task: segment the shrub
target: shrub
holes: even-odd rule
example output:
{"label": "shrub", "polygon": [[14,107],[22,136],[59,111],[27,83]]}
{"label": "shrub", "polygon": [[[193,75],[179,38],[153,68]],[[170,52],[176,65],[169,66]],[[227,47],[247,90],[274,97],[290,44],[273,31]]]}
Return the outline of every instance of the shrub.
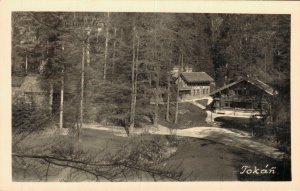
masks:
{"label": "shrub", "polygon": [[12,129],[14,133],[19,133],[27,131],[40,130],[41,130],[45,123],[47,123],[49,120],[48,112],[46,110],[37,108],[37,106],[31,102],[29,102],[23,97],[18,97],[13,100],[12,107]]}

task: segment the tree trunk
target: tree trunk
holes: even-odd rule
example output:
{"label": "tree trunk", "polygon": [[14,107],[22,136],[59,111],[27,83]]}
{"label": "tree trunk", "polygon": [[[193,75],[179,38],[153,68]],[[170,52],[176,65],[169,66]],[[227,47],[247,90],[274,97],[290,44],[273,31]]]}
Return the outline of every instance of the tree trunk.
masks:
{"label": "tree trunk", "polygon": [[62,72],[61,80],[60,101],[60,111],[59,124],[59,128],[62,129],[63,127],[63,116],[64,108],[63,110],[64,102],[64,69]]}
{"label": "tree trunk", "polygon": [[[133,106],[132,114],[133,116],[133,124],[134,124],[135,124],[136,108],[137,92],[137,82],[138,72],[138,68],[139,52],[139,39],[137,36],[137,43],[136,54],[135,67],[135,71],[134,86],[134,91]],[[134,125],[133,126],[134,129]]]}
{"label": "tree trunk", "polygon": [[53,102],[53,84],[51,80],[49,86],[50,86],[49,89],[49,112],[50,116],[52,116],[52,112]]}
{"label": "tree trunk", "polygon": [[152,84],[152,78],[151,69],[149,66],[148,69],[149,73],[148,71],[149,79],[148,77],[149,81],[148,80],[150,88],[151,88]]}
{"label": "tree trunk", "polygon": [[108,52],[108,48],[109,32],[109,19],[110,15],[108,11],[107,16],[107,20],[106,33],[105,38],[106,36],[105,45],[105,51],[104,55],[105,53],[104,57],[105,55],[104,62],[104,67],[103,76],[104,84],[106,80],[107,66],[107,62]]}
{"label": "tree trunk", "polygon": [[135,64],[136,60],[135,49],[135,25],[133,28],[133,34],[132,51],[133,51],[132,55],[132,59],[131,76],[132,89],[131,92],[132,96],[131,97],[131,104],[130,121],[130,125],[129,132],[130,136],[133,135],[134,125],[134,117],[135,119],[134,112],[134,105],[135,83]]}
{"label": "tree trunk", "polygon": [[84,44],[83,42],[82,55],[82,61],[81,78],[81,88],[80,105],[80,125],[78,129],[77,130],[77,136],[79,143],[80,141],[80,131],[83,126],[83,106],[84,90],[84,83],[85,67],[85,49]]}
{"label": "tree trunk", "polygon": [[157,39],[156,34],[156,30],[154,34],[155,35],[154,38],[155,36],[154,43],[154,60],[156,63],[155,62],[156,76],[156,81],[155,98],[155,106],[154,121],[154,125],[157,129],[158,127],[158,116],[159,104],[158,106],[159,102],[159,77],[160,79],[159,72],[159,66],[157,61],[157,57],[156,42]]}
{"label": "tree trunk", "polygon": [[264,63],[265,77],[265,83],[267,80],[267,54],[266,56],[267,52],[265,49],[264,58]]}
{"label": "tree trunk", "polygon": [[[64,71],[65,69],[63,65],[62,71],[61,82],[61,86],[60,101],[60,121],[59,125],[61,131],[62,129],[64,124],[63,123],[64,106]],[[64,48],[62,45],[62,50],[63,52]],[[56,49],[54,47],[54,53]]]}
{"label": "tree trunk", "polygon": [[[168,74],[167,79],[167,108],[166,115],[166,119],[169,123],[170,120],[169,118],[170,108],[170,74]],[[170,68],[171,64],[171,60],[170,58],[170,63],[168,68]]]}
{"label": "tree trunk", "polygon": [[159,66],[156,66],[156,84],[155,99],[155,106],[154,121],[154,125],[157,129],[158,125],[158,118],[159,102],[159,80],[160,76],[159,71]]}
{"label": "tree trunk", "polygon": [[115,54],[116,50],[115,52],[116,46],[116,37],[117,29],[118,28],[114,27],[114,35],[113,50],[112,65],[112,77],[114,77],[115,69]]}
{"label": "tree trunk", "polygon": [[[63,125],[64,109],[64,76],[65,78],[64,73],[65,71],[64,64],[62,70],[61,83],[61,87],[60,102],[60,130],[62,130],[64,123]],[[62,51],[64,51],[64,46],[62,46]],[[52,91],[53,91],[53,87],[52,86]],[[55,48],[54,51],[56,50]],[[50,84],[52,85],[52,83]]]}
{"label": "tree trunk", "polygon": [[27,76],[28,72],[28,57],[26,52],[25,63],[25,73]]}
{"label": "tree trunk", "polygon": [[174,123],[177,124],[178,120],[178,116],[179,100],[180,100],[179,93],[180,81],[179,81],[181,73],[181,71],[183,63],[183,56],[181,53],[180,61],[181,59],[178,73],[177,89],[176,98],[177,96],[176,102],[175,117]]}
{"label": "tree trunk", "polygon": [[86,60],[87,66],[90,66],[90,39],[89,35],[91,34],[88,34],[87,42],[86,55]]}

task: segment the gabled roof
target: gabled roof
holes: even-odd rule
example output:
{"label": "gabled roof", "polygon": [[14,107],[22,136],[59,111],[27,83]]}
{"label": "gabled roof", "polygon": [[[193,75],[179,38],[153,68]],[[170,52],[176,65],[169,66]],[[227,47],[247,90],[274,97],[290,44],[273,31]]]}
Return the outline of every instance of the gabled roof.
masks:
{"label": "gabled roof", "polygon": [[243,81],[245,81],[255,86],[264,91],[270,95],[274,95],[278,93],[272,88],[272,87],[257,79],[243,78],[241,79],[226,85],[210,93],[210,95],[213,95],[226,89],[239,83]]}
{"label": "gabled roof", "polygon": [[184,81],[188,83],[192,83],[207,82],[212,82],[215,80],[206,73],[204,72],[184,72],[180,74],[182,75],[181,76]]}
{"label": "gabled roof", "polygon": [[23,82],[20,88],[20,92],[21,91],[25,93],[45,93],[46,91],[42,89],[42,81],[45,79],[42,79],[42,77],[38,75],[29,75],[25,77]]}

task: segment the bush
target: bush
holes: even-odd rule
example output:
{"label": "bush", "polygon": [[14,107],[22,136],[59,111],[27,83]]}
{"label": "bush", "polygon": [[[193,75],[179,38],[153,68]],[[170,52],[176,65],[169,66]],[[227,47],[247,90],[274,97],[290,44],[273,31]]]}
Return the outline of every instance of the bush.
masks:
{"label": "bush", "polygon": [[289,154],[290,152],[290,144],[291,146],[290,137],[290,124],[287,122],[283,122],[267,124],[262,120],[254,118],[246,119],[248,118],[241,118],[223,117],[219,117],[215,119],[215,120],[221,123],[221,127],[227,128],[236,129],[248,132],[252,134],[254,138],[269,145],[276,147],[282,151],[283,151]]}
{"label": "bush", "polygon": [[19,97],[15,99],[14,98],[12,105],[12,129],[14,133],[19,133],[27,131],[40,130],[45,126],[43,125],[49,121],[49,119],[48,113],[46,110],[37,108],[37,106],[27,100],[23,97]]}
{"label": "bush", "polygon": [[150,139],[150,140],[145,139],[141,140],[131,140],[134,142],[130,143],[133,145],[132,151],[130,154],[130,158],[134,161],[139,161],[140,164],[150,164],[162,161],[170,157],[173,153],[173,152],[169,150],[176,145],[174,138],[171,143],[170,140],[173,138],[170,138],[170,139],[164,136],[158,135],[152,135]]}

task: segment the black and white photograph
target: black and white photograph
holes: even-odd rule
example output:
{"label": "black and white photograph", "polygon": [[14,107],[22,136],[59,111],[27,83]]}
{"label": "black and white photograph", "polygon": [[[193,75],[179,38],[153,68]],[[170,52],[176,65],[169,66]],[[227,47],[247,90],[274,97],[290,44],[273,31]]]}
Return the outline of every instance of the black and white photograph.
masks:
{"label": "black and white photograph", "polygon": [[296,190],[300,187],[299,154],[300,134],[298,112],[300,108],[299,69],[300,51],[300,1],[163,1],[159,0],[139,1],[132,0],[112,1],[80,0],[76,3],[70,0],[51,1],[41,0],[0,0],[0,62],[2,67],[0,77],[0,106],[0,191],[17,190],[29,191],[40,190],[48,191],[57,190],[171,190],[175,191],[188,190]]}
{"label": "black and white photograph", "polygon": [[11,14],[11,27],[12,135],[12,182],[101,182],[220,181],[288,181],[292,180],[291,171],[290,58],[291,16],[287,14],[169,13],[125,12],[54,12],[16,11]]}

